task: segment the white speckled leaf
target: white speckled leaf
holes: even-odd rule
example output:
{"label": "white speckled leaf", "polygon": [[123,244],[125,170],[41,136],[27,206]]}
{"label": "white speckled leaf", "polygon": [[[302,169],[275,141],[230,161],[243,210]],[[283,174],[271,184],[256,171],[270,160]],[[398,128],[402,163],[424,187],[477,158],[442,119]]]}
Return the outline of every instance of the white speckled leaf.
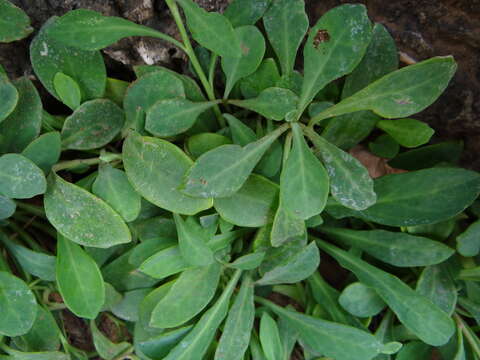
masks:
{"label": "white speckled leaf", "polygon": [[30,20],[23,10],[18,7],[14,5],[8,0],[0,0],[0,42],[10,42],[24,38],[28,36],[34,29],[30,26]]}
{"label": "white speckled leaf", "polygon": [[64,180],[57,175],[52,173],[49,177],[48,182],[48,188],[44,198],[45,213],[51,224],[56,228],[58,232],[74,242],[91,247],[107,248],[119,244],[131,242],[131,237],[129,229],[119,214],[114,211],[107,203],[85,190]]}
{"label": "white speckled leaf", "polygon": [[42,170],[35,165],[32,161],[20,154],[6,154],[0,157],[0,193],[10,198],[23,199],[31,198],[37,195],[42,194],[46,191],[46,180]]}
{"label": "white speckled leaf", "polygon": [[18,101],[19,97],[18,92],[14,85],[10,82],[7,76],[0,71],[0,97],[2,100],[0,103],[0,122],[2,122],[14,109]]}

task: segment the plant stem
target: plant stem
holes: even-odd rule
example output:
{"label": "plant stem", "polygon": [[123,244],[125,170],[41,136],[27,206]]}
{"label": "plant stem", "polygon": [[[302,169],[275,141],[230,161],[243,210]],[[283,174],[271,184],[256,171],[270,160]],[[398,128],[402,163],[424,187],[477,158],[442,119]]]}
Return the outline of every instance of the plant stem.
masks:
{"label": "plant stem", "polygon": [[[178,7],[175,0],[165,0],[171,12],[180,34],[184,45],[184,50],[191,62],[206,92],[208,99],[212,101],[216,100],[214,92],[213,87],[209,82],[201,66],[195,53],[186,30],[179,12]],[[213,108],[220,126],[225,128],[226,123],[217,104]]]}
{"label": "plant stem", "polygon": [[[102,156],[97,158],[84,159],[80,159],[72,160],[61,162],[53,166],[52,171],[57,172],[61,170],[71,169],[82,165],[95,165],[100,163],[104,161],[105,158],[106,157]],[[123,157],[119,154],[110,154],[110,156],[109,160],[112,161],[121,160],[122,158]]]}
{"label": "plant stem", "polygon": [[214,83],[215,75],[216,63],[217,65],[218,56],[217,54],[213,54],[213,55],[211,58],[209,70],[208,80],[211,88],[214,89]]}
{"label": "plant stem", "polygon": [[455,312],[453,316],[456,322],[459,329],[460,329],[472,348],[476,355],[480,357],[480,349],[475,339],[472,335],[461,317],[456,313]]}

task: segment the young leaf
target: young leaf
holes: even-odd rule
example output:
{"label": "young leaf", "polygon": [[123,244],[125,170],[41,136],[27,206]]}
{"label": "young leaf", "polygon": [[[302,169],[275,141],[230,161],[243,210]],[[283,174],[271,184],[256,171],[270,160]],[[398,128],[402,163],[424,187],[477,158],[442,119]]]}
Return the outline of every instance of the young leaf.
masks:
{"label": "young leaf", "polygon": [[342,307],[351,314],[358,317],[369,317],[377,315],[386,305],[384,301],[380,298],[374,290],[359,282],[355,282],[347,286],[342,292],[338,299],[339,302]]}
{"label": "young leaf", "polygon": [[[393,226],[409,226],[425,224],[432,224],[452,217],[461,212],[471,204],[480,192],[480,177],[477,173],[462,169],[454,168],[432,168],[407,173],[387,175],[375,180],[374,190],[377,195],[377,201],[374,205],[363,211],[354,211],[348,210],[345,214],[362,218],[382,224]],[[328,211],[334,215],[341,208],[337,205],[327,206]]]}
{"label": "young leaf", "polygon": [[17,152],[23,151],[25,147],[39,135],[42,121],[42,105],[41,100],[35,87],[31,81],[24,77],[12,82],[19,94],[19,98],[16,106],[9,116],[0,123],[0,153]]}
{"label": "young leaf", "polygon": [[438,265],[426,267],[422,272],[417,282],[416,291],[430,299],[434,303],[440,307],[444,311],[451,316],[457,303],[457,288],[445,264],[438,264]]}
{"label": "young leaf", "polygon": [[235,261],[228,265],[228,266],[236,269],[247,270],[251,270],[255,269],[260,266],[265,257],[265,252],[259,251],[260,252],[256,252],[242,256],[236,259]]}
{"label": "young leaf", "polygon": [[23,150],[22,155],[26,157],[32,161],[47,174],[50,172],[52,166],[58,162],[61,152],[61,137],[59,132],[55,131],[43,134],[33,141]]}
{"label": "young leaf", "polygon": [[267,9],[271,2],[271,0],[233,0],[228,6],[223,15],[229,19],[233,27],[238,27],[248,25],[254,25],[263,15]]}
{"label": "young leaf", "polygon": [[295,283],[303,280],[310,276],[318,267],[320,262],[320,255],[316,244],[313,242],[296,253],[289,260],[282,264],[265,273],[262,278],[255,283],[258,285],[265,285],[282,284]]}
{"label": "young leaf", "polygon": [[251,279],[247,275],[242,282],[241,287],[229,312],[226,320],[225,325],[216,350],[214,360],[242,360],[247,349],[254,323],[255,310],[254,301],[254,287]]}
{"label": "young leaf", "polygon": [[8,218],[14,214],[16,209],[16,203],[12,200],[11,199],[0,194],[0,220],[3,220]]}
{"label": "young leaf", "polygon": [[190,360],[196,358],[202,358],[206,352],[215,335],[217,330],[221,323],[227,315],[231,296],[241,275],[241,271],[237,270],[225,288],[222,294],[213,306],[207,311],[203,315],[190,332],[180,343],[175,346],[164,360]]}
{"label": "young leaf", "polygon": [[63,103],[73,110],[80,106],[81,98],[81,92],[80,88],[74,79],[67,75],[62,73],[63,72],[58,72],[55,76],[53,80],[55,91]]}
{"label": "young leaf", "polygon": [[383,158],[390,159],[395,157],[398,153],[400,149],[400,145],[390,135],[386,134],[382,134],[373,141],[368,143],[369,150],[375,155]]}
{"label": "young leaf", "polygon": [[363,210],[371,206],[376,202],[377,196],[373,188],[373,181],[370,177],[367,169],[357,160],[352,156],[346,152],[329,143],[310,128],[306,128],[306,134],[311,140],[316,148],[316,152],[322,159],[330,177],[330,190],[334,198],[344,206],[357,210]]}
{"label": "young leaf", "polygon": [[10,82],[7,76],[0,72],[0,98],[2,98],[2,102],[0,104],[0,123],[11,114],[11,113],[15,108],[19,99],[19,95],[17,90],[15,86]]}
{"label": "young leaf", "polygon": [[332,81],[351,72],[360,62],[371,39],[371,24],[364,5],[352,4],[348,4],[336,7],[324,14],[310,31],[304,50],[304,80],[298,108],[303,111],[320,90]]}
{"label": "young leaf", "polygon": [[289,75],[293,70],[295,62],[297,51],[308,29],[309,25],[308,17],[305,12],[305,3],[301,0],[273,0],[263,18],[263,23],[270,42],[279,60],[284,75]]}
{"label": "young leaf", "polygon": [[[157,101],[169,99],[185,98],[185,90],[181,79],[177,76],[163,69],[158,69],[157,71],[146,74],[131,84],[127,90],[124,100],[124,107],[126,119],[126,124],[125,128],[130,128],[136,131],[143,131],[144,123],[144,115],[150,107],[154,105]],[[198,99],[192,99],[201,102],[203,98]]]}
{"label": "young leaf", "polygon": [[0,0],[0,42],[6,42],[6,43],[22,39],[28,36],[34,29],[30,26],[30,20],[23,10],[18,7],[14,5],[8,0]]}
{"label": "young leaf", "polygon": [[44,198],[45,213],[49,221],[57,230],[61,234],[70,240],[79,244],[94,247],[107,248],[119,244],[131,242],[131,237],[130,232],[120,215],[102,200],[83,189],[73,184],[67,182],[55,174],[50,174],[47,191]]}
{"label": "young leaf", "polygon": [[235,33],[240,42],[240,45],[242,50],[240,56],[237,54],[232,54],[222,57],[221,63],[222,69],[226,76],[226,82],[225,86],[224,99],[227,99],[231,91],[238,80],[254,73],[262,61],[265,51],[265,41],[261,32],[254,26],[243,26],[235,29]]}
{"label": "young leaf", "polygon": [[462,255],[466,257],[470,257],[475,256],[480,252],[480,220],[478,220],[472,224],[462,233],[456,237],[457,247],[457,251]]}
{"label": "young leaf", "polygon": [[258,139],[255,133],[251,128],[235,117],[229,114],[223,114],[224,118],[227,120],[233,141],[236,145],[244,146]]}
{"label": "young leaf", "polygon": [[342,92],[342,98],[348,97],[365,87],[374,81],[391,72],[397,69],[399,61],[395,41],[385,27],[379,23],[375,23],[373,28],[372,37],[365,54],[362,60],[351,74],[346,77],[344,86]]}
{"label": "young leaf", "polygon": [[32,327],[37,315],[37,303],[34,295],[28,286],[24,281],[13,275],[4,271],[0,271],[0,307],[2,310],[2,315],[0,318],[0,334],[6,336],[12,337],[26,334]]}
{"label": "young leaf", "polygon": [[[214,263],[204,267],[193,268],[183,272],[176,281],[168,293],[157,305],[153,311],[150,325],[154,327],[163,328],[169,328],[181,325],[191,319],[206,307],[213,297],[216,291],[220,275],[221,267],[218,263]],[[195,296],[190,295],[195,294]]]}
{"label": "young leaf", "polygon": [[150,202],[162,208],[180,214],[193,215],[212,206],[212,199],[202,199],[194,198],[185,195],[177,189],[181,183],[186,172],[193,162],[183,151],[173,144],[163,140],[151,137],[142,137],[135,133],[131,133],[123,144],[123,160],[126,173],[131,183],[137,192]]}
{"label": "young leaf", "polygon": [[385,118],[400,118],[409,116],[423,110],[434,102],[445,89],[456,70],[457,66],[451,55],[446,57],[435,57],[401,69],[387,75],[330,108],[317,115],[311,120],[311,124],[315,124],[324,119],[361,110],[370,110]]}
{"label": "young leaf", "polygon": [[233,27],[227,18],[222,14],[215,12],[208,12],[204,10],[191,0],[176,0],[182,7],[186,15],[188,26],[194,39],[202,46],[223,57],[234,56],[240,56],[241,52],[240,42],[234,31]]}
{"label": "young leaf", "polygon": [[310,149],[304,138],[300,125],[292,122],[293,140],[293,147],[282,170],[280,181],[280,200],[283,207],[300,219],[305,220],[321,213],[325,207],[329,191],[329,178],[327,172],[320,161],[317,159]]}
{"label": "young leaf", "polygon": [[255,73],[245,78],[240,81],[240,86],[243,97],[247,98],[253,98],[259,96],[262,91],[275,86],[280,79],[280,76],[275,60],[271,58],[266,58],[261,64]]}
{"label": "young leaf", "polygon": [[208,246],[209,237],[208,232],[197,223],[194,217],[189,217],[184,221],[179,214],[174,214],[174,217],[177,229],[179,249],[182,256],[189,265],[194,266],[206,266],[214,262],[213,252]]}
{"label": "young leaf", "polygon": [[124,124],[125,119],[124,112],[112,101],[105,99],[95,99],[87,102],[78,107],[73,114],[66,118],[61,132],[62,142],[63,146],[68,149],[81,150],[88,150],[102,147],[111,142],[121,130]]}
{"label": "young leaf", "polygon": [[[105,91],[106,81],[106,68],[100,51],[89,51],[69,48],[47,34],[48,30],[56,25],[58,18],[54,17],[46,22],[32,41],[30,48],[30,58],[35,74],[41,82],[44,87],[57,99],[61,99],[55,88],[54,81],[55,77],[58,73],[62,73],[71,78],[77,84],[81,91],[81,96],[83,100],[89,100],[102,97]],[[76,42],[72,45],[77,46]],[[85,31],[84,27],[81,31]]]}
{"label": "young leaf", "polygon": [[428,142],[434,133],[434,130],[426,124],[420,121],[413,119],[398,119],[396,120],[382,120],[377,123],[376,126],[384,131],[395,139],[402,146],[411,148],[420,146]]}
{"label": "young leaf", "polygon": [[23,199],[31,198],[37,195],[45,193],[46,189],[46,180],[42,171],[32,161],[20,154],[6,154],[0,157],[0,193],[10,198]]}
{"label": "young leaf", "polygon": [[183,133],[192,127],[195,123],[199,115],[220,102],[218,101],[195,103],[185,99],[178,98],[174,99],[159,100],[147,110],[146,114],[145,129],[156,136],[163,137],[173,136]]}
{"label": "young leaf", "polygon": [[79,48],[86,50],[99,50],[112,44],[124,37],[137,36],[149,36],[163,38],[167,37],[152,28],[136,24],[120,17],[106,16],[94,11],[85,9],[78,9],[69,12],[58,19],[52,27],[48,31],[49,36],[66,45]]}
{"label": "young leaf", "polygon": [[90,329],[92,336],[94,345],[96,350],[102,359],[108,360],[112,360],[116,358],[126,352],[130,347],[132,345],[126,342],[122,342],[117,344],[114,343],[101,332],[97,327],[94,320],[90,320]]}
{"label": "young leaf", "polygon": [[367,332],[356,328],[324,320],[283,308],[263,299],[261,303],[265,305],[287,321],[292,327],[298,331],[300,340],[304,343],[307,348],[312,350],[317,353],[337,359],[348,360],[370,360],[380,353],[382,345],[374,336]]}
{"label": "young leaf", "polygon": [[140,288],[125,292],[121,300],[114,305],[111,310],[114,315],[118,318],[126,321],[135,322],[139,321],[139,308],[140,304],[152,289],[150,288]]}
{"label": "young leaf", "polygon": [[133,188],[128,180],[124,171],[112,167],[106,163],[105,165],[100,166],[98,174],[92,186],[92,192],[102,199],[121,215],[126,222],[131,222],[137,218],[141,209],[141,197]]}
{"label": "young leaf", "polygon": [[267,360],[275,360],[283,358],[283,346],[282,346],[279,332],[278,327],[276,322],[267,312],[263,312],[260,323],[260,331],[259,336],[263,351],[265,355]]}
{"label": "young leaf", "polygon": [[[137,343],[138,349],[150,358],[155,359],[163,359],[192,329],[193,325],[188,325],[186,326],[180,327],[173,330],[163,331],[157,336],[152,337],[145,340],[141,340]],[[140,354],[137,350],[136,354],[139,355]]]}
{"label": "young leaf", "polygon": [[243,100],[229,100],[229,103],[234,105],[254,111],[269,119],[271,119],[279,121],[285,119],[286,115],[297,108],[298,97],[291,91],[287,89],[275,87],[264,89],[257,97]]}
{"label": "young leaf", "polygon": [[402,267],[428,266],[440,263],[444,261],[454,254],[454,250],[440,242],[423,237],[415,236],[400,232],[391,232],[383,230],[355,230],[322,226],[320,230],[332,238],[346,245],[358,248],[376,258],[392,265]]}
{"label": "young leaf", "polygon": [[214,149],[200,156],[186,174],[182,190],[186,195],[204,198],[215,197],[227,197],[232,195],[241,188],[256,165],[274,141],[286,130],[286,126],[282,126],[259,140],[242,147],[235,145],[225,145]]}
{"label": "young leaf", "polygon": [[299,218],[288,209],[286,208],[280,203],[274,218],[270,239],[272,246],[278,247],[287,242],[297,237],[304,235],[306,230],[305,221]]}
{"label": "young leaf", "polygon": [[78,245],[59,234],[57,241],[57,252],[56,275],[58,288],[67,307],[78,316],[90,319],[95,319],[100,311],[105,301],[105,289],[102,275],[95,261]]}
{"label": "young leaf", "polygon": [[4,234],[0,232],[0,240],[3,244],[18,262],[25,271],[43,280],[50,281],[55,281],[55,264],[56,260],[54,256],[49,255],[31,250],[17,243],[10,239]]}
{"label": "young leaf", "polygon": [[186,144],[189,153],[193,159],[196,159],[205,153],[220,146],[230,144],[232,143],[231,139],[225,136],[215,133],[201,133],[192,136],[187,139]]}
{"label": "young leaf", "polygon": [[398,278],[371,265],[357,257],[325,242],[317,240],[319,247],[327,252],[337,260],[342,266],[353,272],[361,282],[375,290],[375,291],[387,304],[406,328],[410,330],[424,342],[430,345],[437,346],[445,344],[450,338],[454,332],[455,328],[452,320],[449,316],[427,298],[417,293]]}
{"label": "young leaf", "polygon": [[276,184],[258,175],[252,174],[238,191],[231,196],[214,199],[214,207],[222,218],[235,225],[247,227],[260,227],[273,220],[274,212],[274,208],[277,202],[279,190]]}
{"label": "young leaf", "polygon": [[148,258],[139,266],[139,270],[153,278],[158,279],[163,279],[171,275],[173,275],[190,268],[190,266],[183,257],[178,246],[172,246],[159,251]]}

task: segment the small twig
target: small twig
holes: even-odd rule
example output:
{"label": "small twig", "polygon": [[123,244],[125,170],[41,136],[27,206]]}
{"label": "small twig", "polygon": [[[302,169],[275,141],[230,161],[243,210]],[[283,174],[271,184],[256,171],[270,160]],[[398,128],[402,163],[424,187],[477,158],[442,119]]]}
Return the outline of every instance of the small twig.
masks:
{"label": "small twig", "polygon": [[417,63],[417,60],[416,60],[412,57],[406,53],[401,51],[399,51],[399,58],[400,62],[404,63],[408,65],[412,65]]}

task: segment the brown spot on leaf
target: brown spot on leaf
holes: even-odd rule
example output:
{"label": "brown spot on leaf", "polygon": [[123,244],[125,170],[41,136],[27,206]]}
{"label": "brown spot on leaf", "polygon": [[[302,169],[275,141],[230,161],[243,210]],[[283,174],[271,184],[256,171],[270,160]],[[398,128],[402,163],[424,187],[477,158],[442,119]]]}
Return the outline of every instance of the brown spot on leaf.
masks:
{"label": "brown spot on leaf", "polygon": [[249,54],[250,50],[250,48],[246,46],[242,43],[241,46],[241,50],[243,54],[244,56],[245,54],[245,56]]}
{"label": "brown spot on leaf", "polygon": [[326,42],[330,41],[330,35],[327,30],[323,29],[319,29],[316,34],[314,38],[313,43],[314,47],[317,49],[320,44]]}
{"label": "brown spot on leaf", "polygon": [[377,156],[373,154],[367,150],[362,146],[356,146],[348,152],[359,161],[363,165],[367,168],[369,173],[370,177],[375,178],[390,174],[403,173],[407,171],[401,169],[397,169],[390,166],[387,164],[388,159],[382,158]]}

